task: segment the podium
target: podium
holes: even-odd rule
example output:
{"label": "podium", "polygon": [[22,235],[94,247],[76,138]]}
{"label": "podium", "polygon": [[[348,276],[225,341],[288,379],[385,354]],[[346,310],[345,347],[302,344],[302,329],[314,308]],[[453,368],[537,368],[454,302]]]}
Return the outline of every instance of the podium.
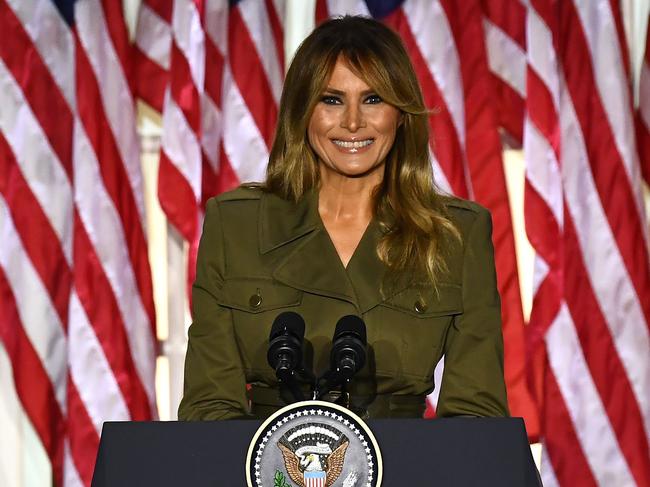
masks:
{"label": "podium", "polygon": [[[434,420],[414,419],[368,420],[368,425],[377,439],[383,458],[383,486],[442,486],[463,487],[467,486],[536,487],[541,486],[527,440],[523,420],[519,418],[482,418],[461,417]],[[246,487],[245,462],[249,443],[262,422],[254,420],[233,420],[216,422],[108,422],[104,424],[92,483],[92,487],[155,486],[159,487],[189,485],[196,487]]]}

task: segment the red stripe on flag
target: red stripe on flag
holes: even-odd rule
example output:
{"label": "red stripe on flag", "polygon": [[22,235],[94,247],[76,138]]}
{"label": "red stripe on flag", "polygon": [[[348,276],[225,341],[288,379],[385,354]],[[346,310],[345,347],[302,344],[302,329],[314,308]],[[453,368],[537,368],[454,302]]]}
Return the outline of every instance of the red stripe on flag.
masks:
{"label": "red stripe on flag", "polygon": [[63,439],[65,432],[65,421],[57,400],[50,380],[33,346],[23,329],[14,296],[2,267],[0,267],[0,337],[11,361],[14,380],[17,393],[23,407],[42,443],[52,465],[53,477],[56,485],[62,485],[63,473]]}
{"label": "red stripe on flag", "polygon": [[236,188],[240,183],[237,175],[233,169],[224,150],[223,141],[220,145],[220,164],[218,172],[215,190],[215,194],[219,194],[226,191]]}
{"label": "red stripe on flag", "polygon": [[206,35],[206,40],[205,44],[206,52],[205,56],[208,61],[205,65],[205,74],[204,91],[211,99],[217,107],[221,107],[222,80],[223,78],[224,60],[223,56],[211,40],[209,36]]}
{"label": "red stripe on flag", "polygon": [[528,96],[526,101],[528,110],[528,116],[538,130],[543,136],[552,148],[558,161],[560,160],[560,126],[558,116],[555,110],[553,99],[544,82],[540,79],[535,70],[529,67],[527,71]]}
{"label": "red stripe on flag", "polygon": [[315,24],[318,25],[329,18],[330,15],[327,4],[327,0],[317,0],[315,8]]}
{"label": "red stripe on flag", "polygon": [[53,303],[62,324],[67,328],[69,297],[72,284],[72,274],[64,255],[59,239],[20,171],[13,154],[1,132],[0,134],[0,191],[6,202],[13,221],[26,251]]}
{"label": "red stripe on flag", "polygon": [[[280,72],[284,72],[284,67],[285,63],[284,58],[284,47],[282,25],[274,4],[273,0],[265,0],[265,3],[268,14],[269,21],[276,49],[277,62],[278,62],[280,68]],[[283,15],[283,12],[279,13]]]}
{"label": "red stripe on flag", "polygon": [[67,391],[68,413],[70,418],[73,418],[69,425],[68,435],[71,455],[79,476],[86,487],[90,487],[97,453],[99,446],[99,436],[88,413],[70,374],[68,374],[68,387]]}
{"label": "red stripe on flag", "polygon": [[171,63],[170,80],[171,96],[184,115],[190,127],[195,134],[199,134],[201,129],[200,102],[200,95],[192,77],[189,63],[175,42],[173,42],[171,52]]}
{"label": "red stripe on flag", "polygon": [[238,8],[232,8],[230,12],[228,26],[228,51],[231,70],[235,81],[251,115],[255,122],[266,144],[267,148],[271,147],[278,113],[271,87],[264,71],[255,46],[250,34]]}
{"label": "red stripe on flag", "polygon": [[482,10],[492,23],[496,25],[511,39],[516,43],[525,51],[526,41],[525,33],[526,13],[526,8],[521,2],[521,0],[481,0]]}
{"label": "red stripe on flag", "polygon": [[[158,195],[161,206],[170,221],[177,229],[185,239],[191,242],[195,237],[197,233],[197,221],[198,205],[193,191],[188,182],[175,166],[169,160],[165,154],[161,151],[158,178]],[[175,195],[171,199],[169,195]]]}
{"label": "red stripe on flag", "polygon": [[650,185],[650,128],[646,126],[641,118],[640,111],[637,115],[636,128],[637,141],[643,177],[647,184]]}
{"label": "red stripe on flag", "polygon": [[546,393],[544,412],[544,427],[546,431],[553,430],[554,434],[545,437],[546,449],[544,453],[548,453],[552,466],[561,485],[578,485],[582,487],[598,487],[579,440],[577,436],[570,416],[552,370],[548,368],[545,375]]}
{"label": "red stripe on flag", "polygon": [[148,398],[133,361],[124,322],[113,291],[79,216],[75,211],[74,253],[75,285],[79,298],[109,363],[133,419],[138,420],[147,420],[152,418]]}
{"label": "red stripe on flag", "polygon": [[68,176],[72,181],[72,144],[71,137],[73,122],[73,116],[65,99],[62,95],[55,80],[50,73],[20,22],[11,9],[4,0],[0,0],[0,30],[5,38],[0,44],[0,56],[22,90],[35,116],[45,133],[49,142]]}
{"label": "red stripe on flag", "polygon": [[153,61],[136,48],[134,54],[135,58],[134,62],[138,70],[137,81],[137,93],[139,97],[157,111],[162,112],[164,97],[164,92],[169,80],[169,72]]}
{"label": "red stripe on flag", "polygon": [[496,75],[492,74],[492,79],[495,89],[498,94],[499,102],[495,107],[498,115],[499,125],[505,129],[515,139],[518,144],[521,144],[523,137],[523,124],[525,108],[525,103],[522,97],[511,86]]}
{"label": "red stripe on flag", "polygon": [[217,186],[217,181],[218,175],[212,167],[206,155],[202,151],[202,178],[201,201],[200,208],[204,210],[208,199],[216,194],[215,189]]}

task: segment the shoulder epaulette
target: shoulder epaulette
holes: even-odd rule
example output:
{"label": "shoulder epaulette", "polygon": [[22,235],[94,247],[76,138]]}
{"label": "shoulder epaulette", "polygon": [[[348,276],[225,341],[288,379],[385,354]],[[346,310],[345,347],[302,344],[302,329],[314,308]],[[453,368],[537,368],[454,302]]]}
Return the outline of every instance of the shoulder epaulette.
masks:
{"label": "shoulder epaulette", "polygon": [[217,199],[220,202],[234,201],[245,200],[256,200],[260,199],[263,193],[261,186],[255,186],[250,185],[246,186],[241,186],[233,190],[224,193],[218,196]]}
{"label": "shoulder epaulette", "polygon": [[455,197],[448,197],[445,202],[446,206],[470,211],[474,213],[478,213],[486,210],[482,206],[475,202]]}

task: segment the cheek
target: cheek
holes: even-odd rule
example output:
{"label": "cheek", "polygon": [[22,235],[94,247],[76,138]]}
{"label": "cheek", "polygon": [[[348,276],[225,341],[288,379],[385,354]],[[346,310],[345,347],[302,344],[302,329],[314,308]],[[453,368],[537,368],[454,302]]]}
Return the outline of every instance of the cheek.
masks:
{"label": "cheek", "polygon": [[392,107],[388,109],[380,112],[376,114],[375,123],[373,124],[377,133],[384,137],[389,141],[394,140],[399,125],[400,117],[399,112]]}
{"label": "cheek", "polygon": [[310,137],[317,137],[326,136],[328,131],[331,129],[333,124],[332,119],[333,117],[324,110],[320,109],[316,109],[312,115],[309,122],[308,127],[308,133]]}

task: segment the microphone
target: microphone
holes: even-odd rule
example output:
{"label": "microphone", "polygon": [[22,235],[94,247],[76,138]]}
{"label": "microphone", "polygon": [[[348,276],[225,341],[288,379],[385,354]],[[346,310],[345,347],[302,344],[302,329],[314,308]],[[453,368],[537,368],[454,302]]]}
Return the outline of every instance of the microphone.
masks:
{"label": "microphone", "polygon": [[336,326],[332,342],[332,347],[330,357],[330,369],[318,379],[313,399],[320,399],[337,386],[341,386],[342,392],[340,398],[347,397],[346,386],[352,377],[365,365],[367,341],[365,324],[360,317],[352,315],[346,315],[339,320]]}
{"label": "microphone", "polygon": [[348,381],[364,366],[366,359],[366,349],[367,341],[365,324],[362,319],[357,316],[351,315],[346,315],[339,320],[336,326],[334,334],[330,359],[330,369],[338,375],[340,381]]}
{"label": "microphone", "polygon": [[294,371],[302,366],[302,350],[305,328],[305,324],[303,318],[298,314],[294,312],[282,312],[273,322],[269,338],[269,347],[267,355],[267,359],[270,366],[275,370],[276,376],[280,382],[289,382],[293,377]]}

